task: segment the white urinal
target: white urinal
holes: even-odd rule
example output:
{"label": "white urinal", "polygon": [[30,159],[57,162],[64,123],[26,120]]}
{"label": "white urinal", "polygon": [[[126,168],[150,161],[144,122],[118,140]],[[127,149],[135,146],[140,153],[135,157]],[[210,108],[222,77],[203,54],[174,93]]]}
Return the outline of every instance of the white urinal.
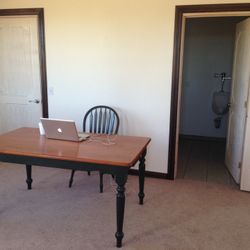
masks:
{"label": "white urinal", "polygon": [[221,116],[226,114],[228,111],[228,106],[230,98],[230,93],[228,92],[220,91],[218,92],[214,92],[213,96],[212,105],[212,109],[214,113]]}
{"label": "white urinal", "polygon": [[223,116],[224,115],[228,112],[229,108],[228,104],[229,104],[230,97],[230,93],[228,92],[220,91],[218,92],[214,92],[213,96],[212,105],[212,109],[215,114],[219,116],[214,119],[214,125],[216,129],[220,128],[221,124],[221,120]]}

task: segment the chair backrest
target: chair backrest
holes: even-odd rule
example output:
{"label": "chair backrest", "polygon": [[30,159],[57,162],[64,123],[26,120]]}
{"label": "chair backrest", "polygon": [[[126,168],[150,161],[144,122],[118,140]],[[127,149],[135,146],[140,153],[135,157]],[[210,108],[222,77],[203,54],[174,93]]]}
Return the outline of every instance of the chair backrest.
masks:
{"label": "chair backrest", "polygon": [[119,117],[116,111],[112,108],[107,106],[101,105],[93,107],[89,110],[88,110],[84,117],[83,122],[83,132],[97,133],[100,134],[117,134],[119,127]]}

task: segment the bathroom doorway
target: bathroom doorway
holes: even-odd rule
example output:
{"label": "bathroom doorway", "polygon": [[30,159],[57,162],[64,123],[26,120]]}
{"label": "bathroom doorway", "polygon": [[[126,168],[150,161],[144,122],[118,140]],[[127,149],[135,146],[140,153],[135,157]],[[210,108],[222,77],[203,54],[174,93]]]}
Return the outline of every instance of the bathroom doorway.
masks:
{"label": "bathroom doorway", "polygon": [[[179,128],[180,118],[181,87],[183,67],[184,36],[185,32],[185,24],[187,19],[196,18],[202,18],[206,17],[213,18],[217,17],[250,16],[250,4],[217,4],[215,5],[200,5],[180,6],[176,6],[175,39],[173,69],[172,87],[171,110],[170,132],[169,151],[169,157],[168,174],[169,178],[174,179],[177,174],[177,159],[179,147]],[[250,158],[248,157],[250,149],[245,142],[244,144],[241,173],[241,190],[250,190],[250,186],[242,188],[242,183],[247,184],[250,177],[250,173],[245,164],[250,162]],[[245,141],[248,142],[250,139],[249,135],[250,129],[249,125],[248,118],[246,120],[246,131],[244,135]],[[218,72],[217,76],[221,75]],[[204,139],[202,138],[195,138],[198,139]],[[217,153],[220,150],[216,150]],[[250,115],[248,112],[248,117]],[[212,146],[213,149],[216,148]]]}
{"label": "bathroom doorway", "polygon": [[248,17],[206,17],[204,18],[190,18],[186,20],[184,44],[182,82],[181,87],[179,139],[177,178],[189,179],[234,186],[239,179],[237,176],[233,179],[225,164],[226,144],[227,140],[230,97],[234,58],[236,30],[237,25]]}

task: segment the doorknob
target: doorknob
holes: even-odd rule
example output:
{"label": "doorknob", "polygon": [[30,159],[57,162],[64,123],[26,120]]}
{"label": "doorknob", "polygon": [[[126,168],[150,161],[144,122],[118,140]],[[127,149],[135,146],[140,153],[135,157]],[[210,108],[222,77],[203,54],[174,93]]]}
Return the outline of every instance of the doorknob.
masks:
{"label": "doorknob", "polygon": [[27,102],[32,103],[36,103],[36,104],[40,103],[40,100],[36,99],[32,100],[30,100]]}

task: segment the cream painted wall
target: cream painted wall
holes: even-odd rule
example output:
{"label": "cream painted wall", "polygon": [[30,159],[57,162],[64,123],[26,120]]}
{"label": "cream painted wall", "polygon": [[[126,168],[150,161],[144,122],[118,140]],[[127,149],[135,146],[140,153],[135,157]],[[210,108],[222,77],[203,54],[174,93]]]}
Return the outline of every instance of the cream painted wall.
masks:
{"label": "cream painted wall", "polygon": [[202,0],[204,1],[187,0],[80,0],[0,0],[0,8],[25,8],[42,7],[45,11],[45,30],[47,59],[48,87],[54,94],[49,94],[49,113],[51,117],[75,119],[80,129],[83,113],[91,106],[97,104],[105,104],[115,107],[121,116],[121,133],[133,135],[150,136],[152,141],[148,151],[147,162],[147,170],[166,173],[167,169],[169,130],[173,43],[175,5],[243,2],[249,2],[249,0],[231,1]]}

